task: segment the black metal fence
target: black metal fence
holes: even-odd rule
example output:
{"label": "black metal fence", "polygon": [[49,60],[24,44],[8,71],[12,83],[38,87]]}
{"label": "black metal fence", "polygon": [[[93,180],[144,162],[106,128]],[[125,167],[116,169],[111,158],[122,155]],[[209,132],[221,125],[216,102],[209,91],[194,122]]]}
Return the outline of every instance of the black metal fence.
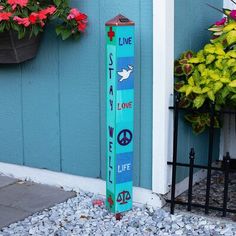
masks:
{"label": "black metal fence", "polygon": [[[172,166],[172,176],[171,195],[171,199],[166,201],[170,203],[170,210],[171,214],[174,214],[175,206],[176,204],[185,205],[187,206],[187,210],[191,211],[193,207],[197,207],[205,209],[205,214],[208,214],[210,209],[213,210],[221,211],[224,218],[226,216],[227,212],[232,213],[236,213],[236,209],[229,209],[228,207],[229,175],[230,172],[235,172],[235,169],[232,169],[230,165],[231,160],[230,158],[230,154],[227,152],[223,159],[223,164],[219,167],[212,166],[213,160],[213,151],[214,129],[214,124],[215,108],[214,103],[212,103],[209,110],[210,116],[209,138],[208,155],[208,165],[199,165],[195,164],[195,151],[192,147],[189,154],[189,163],[184,163],[178,162],[178,134],[179,114],[180,110],[187,110],[179,107],[179,101],[178,94],[175,98],[175,102],[174,107],[169,108],[174,110],[174,123],[173,146],[173,161],[167,164]],[[224,181],[223,202],[222,207],[210,205],[210,197],[211,183],[212,171],[216,171],[215,170],[224,172]],[[205,199],[205,204],[195,203],[192,202],[193,196],[193,181],[194,169],[203,169],[207,170],[206,188]],[[176,187],[176,183],[177,167],[184,167],[189,168],[188,198],[187,202],[180,201],[175,199]],[[236,114],[236,112],[225,111],[221,114]]]}

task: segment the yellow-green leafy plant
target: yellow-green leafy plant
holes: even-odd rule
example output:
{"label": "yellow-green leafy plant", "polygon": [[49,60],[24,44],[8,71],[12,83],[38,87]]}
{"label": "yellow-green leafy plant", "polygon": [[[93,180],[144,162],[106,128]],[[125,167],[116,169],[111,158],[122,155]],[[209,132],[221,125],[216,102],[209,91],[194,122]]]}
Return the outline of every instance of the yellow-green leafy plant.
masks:
{"label": "yellow-green leafy plant", "polygon": [[220,117],[218,112],[226,108],[236,108],[236,23],[236,10],[223,9],[223,13],[227,16],[213,25],[208,29],[213,32],[213,37],[210,42],[204,46],[201,50],[196,53],[189,51],[183,53],[179,59],[175,61],[174,69],[176,80],[175,85],[175,89],[180,95],[180,107],[192,109],[185,115],[186,120],[191,123],[193,130],[196,134],[203,132],[206,128],[210,126],[210,113],[208,112],[211,104],[214,104],[215,110],[214,125],[215,129],[220,127]]}

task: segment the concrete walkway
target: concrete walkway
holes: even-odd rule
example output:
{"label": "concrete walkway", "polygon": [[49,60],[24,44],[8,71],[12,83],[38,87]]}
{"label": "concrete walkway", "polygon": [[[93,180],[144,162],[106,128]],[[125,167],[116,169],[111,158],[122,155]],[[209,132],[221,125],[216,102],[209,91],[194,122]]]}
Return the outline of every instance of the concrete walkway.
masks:
{"label": "concrete walkway", "polygon": [[69,198],[74,197],[76,194],[73,192],[67,192],[59,188],[28,182],[21,181],[16,179],[3,176],[0,175],[0,229],[12,223],[22,220],[27,217],[37,212],[42,210],[53,206],[58,203],[64,202]]}

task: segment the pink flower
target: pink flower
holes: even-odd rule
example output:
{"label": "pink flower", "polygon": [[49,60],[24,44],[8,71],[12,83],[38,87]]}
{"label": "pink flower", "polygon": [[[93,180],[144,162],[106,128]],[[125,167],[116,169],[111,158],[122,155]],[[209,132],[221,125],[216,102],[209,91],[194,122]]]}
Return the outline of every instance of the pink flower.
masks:
{"label": "pink flower", "polygon": [[15,22],[16,20],[19,25],[25,25],[23,26],[28,27],[30,24],[29,18],[21,18],[17,16],[16,15],[13,19]]}
{"label": "pink flower", "polygon": [[4,9],[4,7],[0,5],[0,11]]}
{"label": "pink flower", "polygon": [[221,26],[225,24],[227,19],[225,16],[224,18],[223,18],[219,21],[218,21],[214,24],[217,26]]}
{"label": "pink flower", "polygon": [[230,13],[230,17],[236,20],[236,10],[232,10]]}
{"label": "pink flower", "polygon": [[67,17],[68,20],[74,19],[74,18],[80,14],[80,13],[76,8],[72,8],[70,11],[70,13]]}
{"label": "pink flower", "polygon": [[86,23],[87,25],[87,15],[78,11],[76,8],[72,8],[70,11],[70,13],[67,17],[68,21],[69,20],[75,19],[77,23],[77,30],[81,32],[84,32],[87,26]]}
{"label": "pink flower", "polygon": [[13,13],[7,12],[0,12],[0,21],[8,21],[10,18],[12,14]]}
{"label": "pink flower", "polygon": [[13,10],[17,7],[18,4],[20,7],[24,7],[27,6],[28,2],[28,0],[7,0],[8,4],[10,4],[11,5]]}
{"label": "pink flower", "polygon": [[80,22],[78,22],[78,27],[77,25],[78,31],[83,32],[84,32],[87,26],[86,23]]}
{"label": "pink flower", "polygon": [[56,8],[55,6],[51,6],[47,8],[40,11],[39,10],[39,14],[42,16],[40,17],[46,17],[46,15],[53,15],[57,9]]}

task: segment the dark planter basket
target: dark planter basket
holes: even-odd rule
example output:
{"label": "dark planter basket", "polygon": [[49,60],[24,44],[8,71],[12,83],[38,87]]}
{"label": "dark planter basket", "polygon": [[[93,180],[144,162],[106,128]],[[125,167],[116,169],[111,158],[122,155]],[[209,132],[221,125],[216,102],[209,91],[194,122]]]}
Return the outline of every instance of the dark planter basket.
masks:
{"label": "dark planter basket", "polygon": [[0,33],[0,64],[15,64],[20,63],[33,58],[36,56],[39,45],[40,40],[40,36],[34,37],[30,37],[32,38],[26,37],[24,38],[19,40],[17,34],[17,33],[11,31],[7,32]]}

